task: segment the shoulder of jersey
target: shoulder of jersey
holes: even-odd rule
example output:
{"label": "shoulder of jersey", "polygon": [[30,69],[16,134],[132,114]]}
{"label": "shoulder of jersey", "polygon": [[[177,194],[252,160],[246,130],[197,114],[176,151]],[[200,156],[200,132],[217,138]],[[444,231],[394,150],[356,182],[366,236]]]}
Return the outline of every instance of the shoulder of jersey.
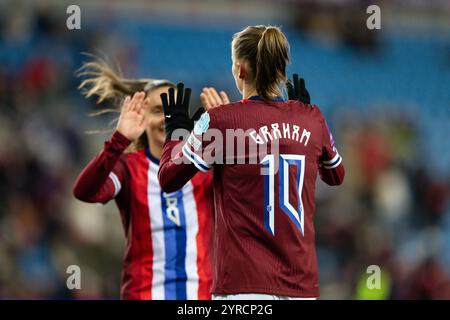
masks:
{"label": "shoulder of jersey", "polygon": [[242,102],[238,101],[239,102],[235,102],[228,104],[222,105],[218,107],[212,109],[208,111],[211,115],[211,113],[221,112],[225,112],[230,110],[234,110],[237,106],[238,107],[242,106]]}
{"label": "shoulder of jersey", "polygon": [[293,107],[298,108],[303,112],[305,112],[311,114],[321,114],[321,112],[318,106],[314,104],[305,104],[301,102],[294,100],[289,100],[285,102],[288,103],[293,106]]}
{"label": "shoulder of jersey", "polygon": [[319,109],[317,105],[313,104],[306,104],[296,100],[289,100],[285,102],[288,103],[293,104],[299,107],[312,110],[317,109]]}
{"label": "shoulder of jersey", "polygon": [[231,113],[239,111],[242,106],[242,102],[234,102],[229,104],[228,104],[217,107],[207,111],[207,112],[211,117],[215,119],[214,121],[219,121],[221,118],[220,114],[226,114],[231,112]]}
{"label": "shoulder of jersey", "polygon": [[[223,112],[231,112],[238,111],[241,106],[242,108],[242,102],[238,101],[239,102],[236,102],[214,108],[207,112],[211,115],[219,114]],[[306,112],[310,112],[314,114],[321,114],[321,111],[317,105],[313,104],[308,105],[298,101],[294,100],[289,100],[284,102],[286,103],[295,105],[295,107],[301,108],[302,111]]]}

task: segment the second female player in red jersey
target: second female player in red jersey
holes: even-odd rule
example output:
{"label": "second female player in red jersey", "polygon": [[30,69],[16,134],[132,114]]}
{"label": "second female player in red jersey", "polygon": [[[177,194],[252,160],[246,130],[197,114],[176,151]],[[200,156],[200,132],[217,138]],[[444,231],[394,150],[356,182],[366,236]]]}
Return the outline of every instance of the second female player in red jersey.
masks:
{"label": "second female player in red jersey", "polygon": [[[214,263],[212,294],[219,299],[264,299],[317,298],[319,294],[317,261],[315,247],[314,215],[315,207],[314,199],[316,179],[318,175],[329,185],[340,185],[344,177],[344,167],[327,124],[319,108],[294,100],[285,101],[281,96],[280,88],[286,82],[285,69],[289,59],[289,44],[281,29],[274,27],[256,26],[247,28],[235,35],[232,42],[232,72],[244,100],[218,107],[203,114],[185,142],[166,140],[159,170],[159,179],[162,189],[169,192],[181,187],[199,171],[213,170],[215,210]],[[174,90],[169,90],[169,100],[166,94],[161,95],[169,134],[176,129],[189,129],[188,107],[181,89],[175,99]],[[238,129],[244,136],[244,150],[236,153],[236,135],[230,140],[230,129]],[[255,159],[254,146],[270,151],[261,154]]]}
{"label": "second female player in red jersey", "polygon": [[96,95],[101,100],[117,97],[120,114],[116,129],[99,154],[86,166],[77,179],[74,188],[75,197],[85,202],[104,203],[114,199],[120,211],[126,238],[126,247],[124,256],[120,295],[122,299],[210,299],[211,275],[211,266],[210,261],[213,206],[212,197],[212,174],[199,173],[184,185],[167,193],[160,189],[157,176],[162,148],[165,137],[163,112],[160,98],[160,94],[175,86],[171,82],[164,80],[142,79],[133,80],[121,78],[103,62],[91,62],[85,65],[85,75],[89,76],[82,84],[87,96]]}

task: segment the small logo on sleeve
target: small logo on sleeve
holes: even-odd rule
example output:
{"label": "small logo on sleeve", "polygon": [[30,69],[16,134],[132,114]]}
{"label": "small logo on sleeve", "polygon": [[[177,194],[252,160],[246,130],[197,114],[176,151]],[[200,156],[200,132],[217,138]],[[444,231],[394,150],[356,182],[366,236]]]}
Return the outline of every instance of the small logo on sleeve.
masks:
{"label": "small logo on sleeve", "polygon": [[196,123],[193,131],[195,135],[199,135],[205,133],[209,127],[210,117],[208,113],[209,112],[205,112]]}

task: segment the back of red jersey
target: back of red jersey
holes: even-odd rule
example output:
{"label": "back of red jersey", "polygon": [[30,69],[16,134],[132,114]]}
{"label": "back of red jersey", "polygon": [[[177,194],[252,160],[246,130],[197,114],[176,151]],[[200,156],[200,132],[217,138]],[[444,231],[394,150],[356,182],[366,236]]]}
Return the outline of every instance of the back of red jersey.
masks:
{"label": "back of red jersey", "polygon": [[183,154],[200,170],[214,169],[214,185],[216,216],[215,265],[212,292],[217,294],[260,293],[302,297],[319,297],[314,224],[314,209],[315,187],[318,171],[330,170],[335,174],[321,173],[322,178],[329,184],[337,184],[343,181],[343,168],[328,127],[319,109],[294,101],[276,101],[269,103],[255,99],[216,108],[203,115],[183,149]]}

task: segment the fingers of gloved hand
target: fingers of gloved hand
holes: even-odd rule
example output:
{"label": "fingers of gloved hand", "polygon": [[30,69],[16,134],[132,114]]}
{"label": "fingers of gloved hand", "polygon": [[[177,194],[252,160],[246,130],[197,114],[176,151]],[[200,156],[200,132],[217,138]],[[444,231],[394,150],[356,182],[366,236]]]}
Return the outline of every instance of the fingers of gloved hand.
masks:
{"label": "fingers of gloved hand", "polygon": [[189,105],[190,101],[191,93],[191,88],[186,88],[184,92],[184,99],[183,104],[186,110],[188,110]]}
{"label": "fingers of gloved hand", "polygon": [[169,88],[168,92],[169,100],[169,105],[171,108],[175,106],[175,89],[173,88]]}
{"label": "fingers of gloved hand", "polygon": [[308,105],[309,104],[311,103],[310,99],[310,95],[308,91],[305,89],[305,101]]}
{"label": "fingers of gloved hand", "polygon": [[202,107],[200,107],[194,114],[191,118],[193,121],[197,121],[205,111],[206,110]]}
{"label": "fingers of gloved hand", "polygon": [[296,99],[296,94],[295,96],[294,88],[291,81],[289,79],[286,83],[286,86],[288,94],[289,99],[294,100]]}
{"label": "fingers of gloved hand", "polygon": [[300,80],[300,89],[303,94],[306,90],[305,81],[302,77]]}
{"label": "fingers of gloved hand", "polygon": [[294,74],[293,77],[293,79],[294,91],[297,96],[300,94],[299,87],[299,78],[298,74]]}
{"label": "fingers of gloved hand", "polygon": [[310,96],[308,90],[306,88],[305,81],[302,77],[300,80],[300,92],[302,99],[303,102],[309,104],[310,102]]}
{"label": "fingers of gloved hand", "polygon": [[184,85],[183,83],[178,83],[177,86],[177,90],[176,105],[178,106],[182,104],[183,103]]}
{"label": "fingers of gloved hand", "polygon": [[167,114],[169,112],[168,107],[168,95],[167,93],[163,93],[160,95],[163,108],[164,113]]}

